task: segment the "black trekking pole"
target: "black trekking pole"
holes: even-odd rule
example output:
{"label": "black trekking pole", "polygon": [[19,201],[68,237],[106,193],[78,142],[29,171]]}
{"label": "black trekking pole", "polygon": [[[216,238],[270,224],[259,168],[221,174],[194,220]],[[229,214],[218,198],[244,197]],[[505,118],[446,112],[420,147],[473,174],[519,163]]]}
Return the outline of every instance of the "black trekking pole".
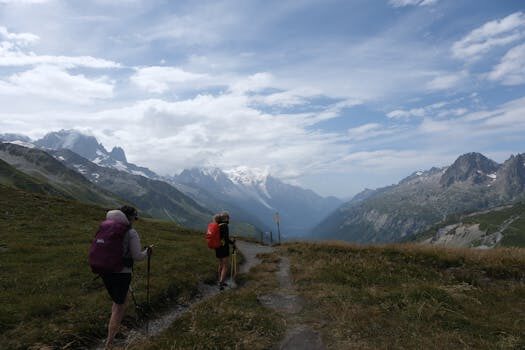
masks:
{"label": "black trekking pole", "polygon": [[135,296],[134,290],[131,284],[130,285],[129,290],[134,304],[136,313],[138,317],[138,320],[136,321],[140,322],[140,320],[144,315],[144,313],[141,307],[137,304]]}
{"label": "black trekking pole", "polygon": [[236,252],[237,248],[234,242],[231,258],[231,270],[230,274],[231,282],[232,289],[235,285],[235,278],[237,274],[237,256]]}
{"label": "black trekking pole", "polygon": [[149,332],[149,321],[151,308],[150,303],[150,277],[151,257],[151,247],[152,246],[148,247],[147,256],[147,302],[148,316],[146,324],[146,333],[148,336]]}

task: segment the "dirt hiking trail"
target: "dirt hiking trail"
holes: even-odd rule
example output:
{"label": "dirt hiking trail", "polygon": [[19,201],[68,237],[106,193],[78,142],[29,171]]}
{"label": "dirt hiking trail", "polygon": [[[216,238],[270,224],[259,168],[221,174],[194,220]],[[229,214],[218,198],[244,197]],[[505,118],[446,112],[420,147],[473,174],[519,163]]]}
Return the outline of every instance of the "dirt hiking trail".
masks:
{"label": "dirt hiking trail", "polygon": [[302,309],[304,302],[297,293],[292,283],[290,272],[290,262],[288,258],[284,256],[280,256],[279,269],[277,273],[279,284],[279,288],[270,294],[259,297],[260,302],[267,307],[272,309],[278,312],[284,316],[287,325],[286,334],[284,340],[279,344],[278,349],[285,350],[311,350],[326,349],[319,334],[307,325],[302,323],[302,321],[298,314]]}
{"label": "dirt hiking trail", "polygon": [[[310,350],[325,349],[319,334],[306,325],[302,324],[297,314],[301,311],[303,302],[297,294],[292,284],[290,273],[290,263],[288,258],[280,256],[279,269],[276,273],[279,281],[279,288],[270,294],[259,297],[260,302],[265,306],[278,312],[285,317],[287,326],[284,340],[277,345],[277,349],[290,350]],[[156,319],[149,320],[149,325],[137,329],[121,330],[124,338],[115,339],[115,349],[124,349],[131,345],[147,338],[156,336],[166,329],[193,306],[219,293],[219,289],[214,285],[200,284],[198,295],[188,303],[175,306]],[[250,269],[262,262],[256,255],[275,252],[274,248],[244,241],[237,241],[236,246],[245,258],[244,263],[239,268],[239,273],[249,273]],[[97,346],[90,348],[94,350],[104,350],[104,340],[100,340]],[[229,283],[235,287],[235,283]]]}

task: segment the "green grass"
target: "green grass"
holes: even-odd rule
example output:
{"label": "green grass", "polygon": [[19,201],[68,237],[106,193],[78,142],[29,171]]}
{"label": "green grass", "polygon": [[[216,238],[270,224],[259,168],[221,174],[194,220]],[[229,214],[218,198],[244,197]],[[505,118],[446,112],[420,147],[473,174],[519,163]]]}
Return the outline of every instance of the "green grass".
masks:
{"label": "green grass", "polygon": [[189,349],[269,349],[283,337],[285,328],[285,320],[275,312],[264,308],[257,297],[268,292],[277,287],[277,281],[274,273],[277,269],[278,257],[271,255],[264,255],[262,264],[254,268],[249,276],[242,276],[238,282],[243,286],[237,289],[227,290],[191,308],[188,312],[178,319],[165,331],[159,336],[148,341],[135,344],[130,348],[134,350]]}
{"label": "green grass", "polygon": [[[73,348],[91,344],[105,337],[111,302],[100,280],[95,281],[87,263],[87,253],[90,242],[100,222],[105,216],[105,209],[52,197],[24,192],[0,186],[0,344],[2,349],[26,349],[34,344],[47,345],[59,348],[68,344]],[[143,245],[156,244],[152,259],[151,278],[151,303],[153,311],[160,311],[177,302],[189,300],[196,292],[199,281],[215,281],[216,257],[206,246],[202,233],[178,228],[166,222],[151,220],[139,220],[135,226],[141,237]],[[142,305],[146,298],[145,263],[137,263],[133,283],[137,300]],[[132,302],[130,303],[125,324],[132,327],[136,319]]]}
{"label": "green grass", "polygon": [[320,330],[327,348],[338,349],[518,349],[525,347],[525,251],[520,249],[510,249],[489,251],[451,250],[413,246],[364,247],[339,244],[294,244],[283,246],[292,259],[292,270],[298,289],[306,300],[302,318]]}

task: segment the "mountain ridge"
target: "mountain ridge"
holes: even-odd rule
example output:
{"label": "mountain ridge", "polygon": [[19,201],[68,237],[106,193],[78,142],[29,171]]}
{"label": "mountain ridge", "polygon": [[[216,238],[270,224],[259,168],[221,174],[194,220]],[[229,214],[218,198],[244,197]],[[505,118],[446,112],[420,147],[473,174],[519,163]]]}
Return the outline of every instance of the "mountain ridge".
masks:
{"label": "mountain ridge", "polygon": [[368,243],[393,242],[414,235],[443,220],[449,215],[490,208],[517,201],[525,197],[525,158],[523,154],[513,155],[501,165],[478,153],[473,152],[459,156],[451,166],[415,172],[393,185],[360,194],[363,198],[345,203],[325,219],[311,232],[312,237],[325,239],[329,238]]}

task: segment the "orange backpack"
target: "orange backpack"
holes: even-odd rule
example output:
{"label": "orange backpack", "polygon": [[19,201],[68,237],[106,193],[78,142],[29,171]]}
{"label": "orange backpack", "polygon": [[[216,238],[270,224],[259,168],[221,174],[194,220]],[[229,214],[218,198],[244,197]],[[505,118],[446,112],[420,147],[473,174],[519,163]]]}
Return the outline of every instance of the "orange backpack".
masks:
{"label": "orange backpack", "polygon": [[213,222],[208,224],[207,231],[205,237],[207,241],[208,247],[211,249],[216,249],[220,247],[220,231],[219,224],[215,222]]}

